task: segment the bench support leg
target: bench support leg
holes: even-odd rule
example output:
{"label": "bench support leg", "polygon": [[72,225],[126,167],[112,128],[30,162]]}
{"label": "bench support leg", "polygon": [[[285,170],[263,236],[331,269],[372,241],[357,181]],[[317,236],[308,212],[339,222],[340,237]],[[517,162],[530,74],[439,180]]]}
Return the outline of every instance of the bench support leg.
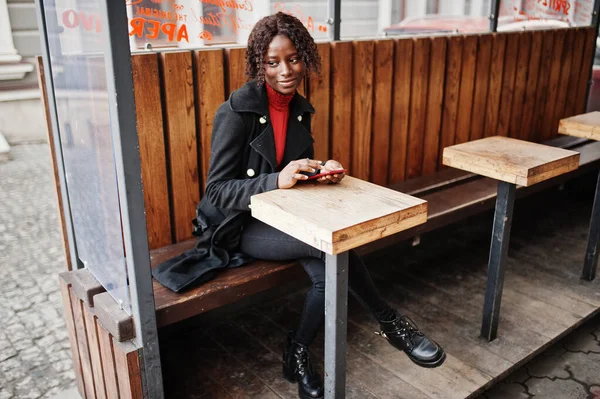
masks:
{"label": "bench support leg", "polygon": [[325,375],[324,379],[325,399],[338,399],[345,398],[346,354],[347,312],[348,280],[348,252],[336,255],[326,255],[326,276],[325,299],[325,362],[324,366]]}
{"label": "bench support leg", "polygon": [[483,312],[483,321],[481,331],[481,336],[492,342],[497,336],[497,333],[505,269],[507,261],[507,257],[514,204],[516,185],[510,183],[499,181],[498,188],[490,252],[488,266],[488,272]]}
{"label": "bench support leg", "polygon": [[595,277],[598,259],[598,255],[600,240],[600,173],[599,173],[592,213],[590,223],[587,247],[581,279],[592,281]]}

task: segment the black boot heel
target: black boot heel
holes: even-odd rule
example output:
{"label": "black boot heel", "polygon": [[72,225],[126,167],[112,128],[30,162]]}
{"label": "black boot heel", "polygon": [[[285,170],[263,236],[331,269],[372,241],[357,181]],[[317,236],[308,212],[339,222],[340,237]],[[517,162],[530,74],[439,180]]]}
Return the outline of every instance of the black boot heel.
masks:
{"label": "black boot heel", "polygon": [[282,374],[284,378],[285,379],[291,383],[295,383],[297,382],[295,374],[290,370],[287,368],[285,362],[284,362],[282,370]]}
{"label": "black boot heel", "polygon": [[295,341],[293,332],[289,332],[283,356],[283,362],[282,373],[284,378],[290,382],[294,383],[298,383],[298,392],[300,399],[322,399],[324,395],[324,390],[322,378],[315,370],[310,359],[310,354],[307,346],[301,344]]}

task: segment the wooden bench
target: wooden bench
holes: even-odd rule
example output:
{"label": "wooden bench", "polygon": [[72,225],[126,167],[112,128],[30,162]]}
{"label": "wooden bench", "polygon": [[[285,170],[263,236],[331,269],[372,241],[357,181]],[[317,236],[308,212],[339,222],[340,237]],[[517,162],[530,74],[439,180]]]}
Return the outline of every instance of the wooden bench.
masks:
{"label": "wooden bench", "polygon": [[[523,196],[552,185],[556,185],[596,167],[600,159],[600,144],[577,138],[555,138],[559,119],[584,112],[587,75],[580,72],[591,64],[592,53],[587,51],[595,39],[594,28],[574,28],[546,31],[356,41],[317,44],[323,60],[323,75],[319,78],[310,75],[301,91],[318,110],[312,120],[317,160],[336,159],[349,169],[350,175],[425,199],[429,202],[428,222],[359,249],[363,254],[424,233],[493,207],[496,191],[496,181],[441,167],[442,148],[488,136],[501,135],[572,149],[581,153],[581,162],[578,170],[530,187],[517,189],[517,196]],[[208,170],[212,124],[216,110],[229,94],[244,83],[244,48],[139,53],[131,55],[149,247],[153,266],[193,246],[191,225],[196,205],[203,194]],[[282,285],[305,274],[301,268],[293,262],[256,262],[241,268],[224,271],[213,280],[178,295],[153,282],[158,326],[164,327]]]}

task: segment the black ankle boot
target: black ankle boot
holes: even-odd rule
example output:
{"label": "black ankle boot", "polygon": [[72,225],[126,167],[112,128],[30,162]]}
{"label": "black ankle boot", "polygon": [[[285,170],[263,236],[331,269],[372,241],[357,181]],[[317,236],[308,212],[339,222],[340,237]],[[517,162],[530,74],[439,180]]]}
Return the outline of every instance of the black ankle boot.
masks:
{"label": "black ankle boot", "polygon": [[379,321],[382,330],[378,333],[387,339],[389,343],[398,349],[403,351],[407,354],[411,361],[420,366],[429,368],[438,367],[445,361],[446,355],[442,348],[435,342],[429,338],[419,330],[415,323],[407,317],[394,312],[393,316],[390,320],[384,321]]}
{"label": "black ankle boot", "polygon": [[293,332],[289,332],[286,345],[283,356],[283,372],[284,378],[293,383],[298,382],[299,397],[302,399],[322,399],[324,395],[324,391],[323,382],[319,374],[315,371],[310,358],[308,347],[295,341]]}

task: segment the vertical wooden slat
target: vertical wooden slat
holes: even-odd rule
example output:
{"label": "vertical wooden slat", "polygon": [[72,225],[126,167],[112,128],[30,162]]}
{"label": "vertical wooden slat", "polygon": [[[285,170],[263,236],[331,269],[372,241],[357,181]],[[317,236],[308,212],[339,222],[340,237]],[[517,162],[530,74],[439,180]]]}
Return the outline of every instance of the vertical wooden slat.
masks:
{"label": "vertical wooden slat", "polygon": [[246,52],[245,48],[231,48],[224,50],[226,51],[227,75],[228,75],[227,82],[228,82],[227,89],[227,96],[244,85],[247,81],[245,74],[245,60]]}
{"label": "vertical wooden slat", "polygon": [[167,183],[167,171],[162,112],[160,107],[161,99],[158,59],[156,54],[138,54],[131,56],[132,67],[140,157],[144,196],[149,247],[153,249],[162,247],[172,243],[169,198],[169,193]]}
{"label": "vertical wooden slat", "polygon": [[65,279],[65,275],[61,274],[59,278],[60,290],[63,304],[64,314],[71,351],[76,383],[78,391],[83,398],[85,398],[85,390],[82,371],[82,367],[77,336],[77,331],[75,325],[73,306],[73,302],[71,296],[70,284]]}
{"label": "vertical wooden slat", "polygon": [[383,185],[387,185],[388,181],[388,174],[392,104],[392,90],[394,78],[394,40],[380,40],[376,42],[375,53],[374,89],[373,112],[373,135],[371,145],[371,172],[370,181],[376,184]]}
{"label": "vertical wooden slat", "polygon": [[331,70],[330,43],[318,43],[317,47],[322,63],[322,70],[320,76],[312,75],[309,78],[309,100],[314,107],[316,111],[311,120],[311,128],[315,143],[315,159],[325,161],[331,157],[330,149],[329,136],[330,129],[329,125],[330,121],[330,82]]}
{"label": "vertical wooden slat", "polygon": [[354,41],[353,78],[354,82],[353,91],[352,136],[352,161],[350,170],[350,174],[360,179],[368,180],[370,173],[370,156],[372,125],[373,87],[374,53],[374,41],[370,40],[366,41]]}
{"label": "vertical wooden slat", "polygon": [[460,82],[462,65],[463,43],[463,37],[450,37],[448,40],[448,55],[446,64],[447,68],[444,93],[442,122],[441,131],[441,141],[438,158],[438,165],[442,165],[443,148],[453,145],[455,141],[457,124],[460,88]]}
{"label": "vertical wooden slat", "polygon": [[506,46],[503,76],[502,81],[502,89],[499,106],[498,122],[496,132],[490,135],[508,136],[510,128],[512,109],[513,97],[515,90],[515,73],[518,61],[520,33],[509,33],[506,38]]}
{"label": "vertical wooden slat", "polygon": [[548,100],[548,95],[550,71],[552,66],[553,51],[556,35],[556,31],[546,31],[543,38],[542,51],[538,81],[535,100],[534,115],[532,123],[531,133],[528,140],[537,142],[541,141],[543,137],[542,133],[543,121],[547,117],[545,108]]}
{"label": "vertical wooden slat", "polygon": [[530,140],[532,136],[532,124],[534,116],[537,89],[542,51],[542,45],[544,32],[537,31],[532,34],[531,43],[531,47],[528,70],[527,85],[523,105],[523,116],[521,124],[521,139],[526,140]]}
{"label": "vertical wooden slat", "polygon": [[86,330],[90,355],[92,370],[94,378],[96,397],[97,399],[107,398],[105,387],[102,361],[101,358],[97,328],[97,319],[87,306],[84,303],[83,308],[83,313],[86,325]]}
{"label": "vertical wooden slat", "polygon": [[119,389],[120,399],[142,399],[141,372],[140,367],[138,350],[129,342],[118,343],[113,337],[112,341],[117,374],[118,385]]}
{"label": "vertical wooden slat", "polygon": [[431,51],[429,71],[429,82],[427,103],[426,107],[427,111],[425,127],[424,147],[422,171],[422,175],[431,175],[437,170],[438,164],[442,114],[442,104],[444,92],[444,86],[446,67],[446,55],[448,38],[444,37],[431,38]]}
{"label": "vertical wooden slat", "polygon": [[171,198],[173,221],[173,227],[176,243],[191,238],[191,221],[195,216],[195,209],[200,196],[199,184],[198,161],[196,133],[196,121],[194,103],[194,94],[191,52],[161,53],[164,84],[164,105],[166,116],[166,133],[170,164]]}
{"label": "vertical wooden slat", "polygon": [[567,117],[575,115],[575,108],[577,100],[578,84],[582,71],[582,64],[586,39],[586,29],[580,28],[575,30],[575,39],[573,47],[573,56],[571,70],[569,77],[569,82],[567,90],[567,97],[563,117]]}
{"label": "vertical wooden slat", "polygon": [[107,397],[108,399],[118,398],[119,392],[116,373],[116,369],[111,336],[99,323],[97,327],[99,335],[99,341],[105,385]]}
{"label": "vertical wooden slat", "polygon": [[527,84],[532,36],[530,32],[523,32],[519,34],[519,40],[518,49],[520,56],[517,57],[517,62],[515,78],[514,91],[512,101],[510,123],[508,137],[521,138],[521,126],[523,115],[524,101]]}
{"label": "vertical wooden slat", "polygon": [[469,141],[471,129],[471,121],[473,106],[473,100],[477,59],[478,36],[466,36],[463,41],[462,62],[460,88],[458,103],[457,128],[456,127],[455,145]]}
{"label": "vertical wooden slat", "polygon": [[200,159],[200,167],[202,178],[201,192],[204,193],[208,173],[211,147],[211,139],[214,117],[219,107],[224,102],[225,84],[224,57],[222,49],[212,49],[206,50],[195,51],[194,56],[196,76],[196,97],[198,102],[196,111],[199,134],[199,148],[198,152]]}
{"label": "vertical wooden slat", "polygon": [[95,398],[95,387],[87,338],[85,321],[83,316],[82,307],[84,306],[82,301],[78,299],[71,288],[69,288],[71,302],[73,311],[74,323],[76,331],[77,343],[81,364],[82,374],[86,399]]}
{"label": "vertical wooden slat", "polygon": [[389,183],[397,183],[405,180],[406,174],[406,167],[408,135],[411,94],[412,61],[413,55],[413,39],[403,39],[395,41],[394,71],[393,94],[393,110],[390,152],[389,173],[388,171]]}
{"label": "vertical wooden slat", "polygon": [[495,136],[498,123],[498,118],[502,88],[505,54],[507,34],[495,34],[491,37],[493,42],[490,68],[489,83],[486,104],[486,108],[483,132],[484,137]]}
{"label": "vertical wooden slat", "polygon": [[331,133],[332,131],[331,142],[332,158],[338,161],[346,168],[351,169],[351,140],[350,133],[352,130],[352,107],[353,81],[352,83],[353,47],[352,42],[336,42],[331,44],[332,69],[331,86],[333,91],[332,96],[331,110],[332,120]]}
{"label": "vertical wooden slat", "polygon": [[486,110],[490,73],[491,54],[493,45],[493,39],[491,35],[481,35],[479,39],[477,54],[477,58],[475,82],[473,105],[471,117],[471,124],[470,141],[482,138],[486,114]]}
{"label": "vertical wooden slat", "polygon": [[556,103],[553,111],[551,114],[553,118],[549,137],[553,137],[558,135],[558,126],[560,119],[564,118],[565,103],[568,90],[569,78],[571,71],[573,56],[573,49],[575,34],[575,29],[569,29],[566,33],[562,54],[560,58],[562,62],[556,97]]}
{"label": "vertical wooden slat", "polygon": [[66,267],[67,270],[72,270],[72,265],[70,255],[64,210],[60,188],[60,183],[58,171],[58,166],[56,158],[56,150],[54,144],[52,129],[52,121],[48,101],[48,96],[42,57],[37,55],[36,61],[38,76],[38,83],[41,93],[41,99],[43,104],[47,130],[47,135],[54,178],[55,192],[58,206],[59,216],[59,220],[61,228],[63,245]]}
{"label": "vertical wooden slat", "polygon": [[[555,37],[550,64],[549,76],[546,100],[542,108],[544,114],[542,119],[540,140],[544,141],[553,136],[552,128],[555,116],[554,112],[558,93],[557,89],[560,84],[561,71],[561,67],[563,63],[563,48],[566,34],[566,30],[559,30],[555,32]],[[556,128],[554,133],[556,135]]]}
{"label": "vertical wooden slat", "polygon": [[406,177],[411,178],[417,177],[422,174],[423,153],[425,125],[427,108],[427,96],[429,76],[429,66],[431,46],[431,40],[427,38],[414,39],[411,87],[410,118],[408,141],[407,168]]}
{"label": "vertical wooden slat", "polygon": [[585,28],[586,36],[585,44],[583,49],[583,53],[580,78],[579,79],[577,95],[575,106],[575,114],[584,113],[587,100],[586,96],[588,85],[591,63],[594,56],[594,44],[596,40],[596,33],[593,28]]}

